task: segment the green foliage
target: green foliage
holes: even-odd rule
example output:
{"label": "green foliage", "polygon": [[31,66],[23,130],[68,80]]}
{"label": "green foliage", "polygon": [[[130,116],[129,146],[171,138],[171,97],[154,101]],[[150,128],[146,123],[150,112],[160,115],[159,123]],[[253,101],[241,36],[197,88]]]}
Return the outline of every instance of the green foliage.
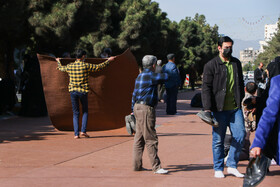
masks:
{"label": "green foliage", "polygon": [[278,26],[278,31],[275,35],[269,43],[268,41],[268,46],[264,47],[265,51],[263,53],[259,54],[255,62],[255,66],[257,67],[260,62],[263,62],[264,66],[267,66],[276,56],[280,56],[280,19],[279,17]]}
{"label": "green foliage", "polygon": [[244,72],[251,71],[255,70],[254,69],[251,62],[250,62],[246,64],[245,64],[242,69],[243,69]]}
{"label": "green foliage", "polygon": [[[207,24],[205,16],[196,14],[194,18],[186,18],[178,23],[169,20],[166,13],[161,11],[158,3],[149,0],[76,0],[2,0],[0,4],[0,41],[10,45],[9,50],[11,54],[14,48],[23,44],[27,47],[28,52],[34,53],[52,53],[59,57],[66,51],[72,53],[78,48],[82,48],[87,51],[89,57],[99,57],[104,48],[110,47],[115,55],[119,54],[129,47],[136,57],[137,61],[140,63],[143,56],[147,54],[152,54],[166,62],[166,54],[175,52],[177,64],[183,62],[187,68],[190,64],[195,64],[199,73],[202,73],[203,65],[217,54],[217,49],[218,27]],[[3,44],[0,48],[0,55],[2,49],[7,48]]]}
{"label": "green foliage", "polygon": [[195,64],[197,70],[200,75],[202,73],[204,64],[206,63],[216,55],[217,55],[218,28],[216,25],[212,27],[208,24],[206,24],[206,20],[204,15],[200,15],[196,14],[194,18],[187,17],[183,20],[180,21],[179,26],[179,32],[181,36],[182,46],[182,50],[184,55],[182,61],[186,67],[192,65],[190,64]]}
{"label": "green foliage", "polygon": [[148,0],[144,0],[136,1],[126,0],[120,8],[121,11],[126,11],[125,15],[124,20],[120,22],[121,30],[118,38],[118,42],[119,48],[124,50],[129,47],[134,53],[139,62],[142,57],[146,54],[152,54],[156,55],[160,59],[166,60],[166,53],[177,53],[180,49],[180,45],[179,34],[177,30],[177,24],[172,22],[166,17],[166,13],[162,13],[159,7],[158,3]]}

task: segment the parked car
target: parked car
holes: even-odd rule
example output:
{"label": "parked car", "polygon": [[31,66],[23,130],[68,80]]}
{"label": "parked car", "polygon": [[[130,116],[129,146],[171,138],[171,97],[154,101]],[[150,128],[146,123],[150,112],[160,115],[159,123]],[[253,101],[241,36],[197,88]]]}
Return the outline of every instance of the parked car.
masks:
{"label": "parked car", "polygon": [[249,71],[247,72],[248,78],[249,79],[254,79],[254,71]]}
{"label": "parked car", "polygon": [[245,85],[249,82],[254,82],[254,71],[249,71],[243,75],[244,79],[244,85]]}

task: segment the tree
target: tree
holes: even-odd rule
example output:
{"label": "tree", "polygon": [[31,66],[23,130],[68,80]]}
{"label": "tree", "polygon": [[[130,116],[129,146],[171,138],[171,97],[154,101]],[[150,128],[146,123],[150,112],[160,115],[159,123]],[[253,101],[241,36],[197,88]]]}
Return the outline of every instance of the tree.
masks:
{"label": "tree", "polygon": [[29,30],[28,24],[26,20],[28,15],[26,10],[27,2],[26,0],[16,1],[18,0],[1,0],[0,5],[0,44],[1,42],[0,49],[0,77],[9,78],[13,78],[13,68],[14,64],[13,59],[13,54],[14,48],[27,42],[27,34]]}
{"label": "tree", "polygon": [[[3,22],[2,36],[5,36],[4,32],[11,33],[11,37],[2,37],[3,43],[10,44],[10,55],[14,47],[23,44],[25,44],[29,51],[34,53],[52,53],[60,57],[65,51],[73,53],[78,48],[83,48],[87,50],[89,56],[98,57],[106,46],[112,48],[114,54],[119,54],[129,47],[133,52],[138,62],[141,62],[142,57],[147,54],[151,54],[156,55],[159,59],[166,60],[167,53],[175,53],[177,62],[184,62],[186,65],[194,63],[198,67],[201,74],[203,65],[216,54],[216,47],[218,32],[218,26],[211,27],[206,22],[205,16],[196,14],[194,19],[187,18],[179,23],[170,21],[167,17],[166,13],[161,11],[158,3],[148,0],[93,0],[30,0],[25,0],[21,1],[11,0],[5,0],[1,8],[4,10],[0,13],[1,17],[11,15],[13,25]],[[16,10],[10,15],[9,9]],[[13,3],[20,5],[12,8]],[[6,41],[14,41],[14,44],[10,43]],[[28,21],[20,21],[24,18]],[[5,29],[3,25],[9,25]]]}
{"label": "tree", "polygon": [[44,0],[40,1],[34,0],[30,0],[30,10],[32,14],[29,21],[34,30],[34,37],[36,41],[36,46],[34,47],[36,51],[47,52],[53,52],[59,55],[66,51],[70,51],[72,52],[76,49],[81,47],[87,50],[89,56],[99,56],[99,55],[104,47],[112,46],[116,46],[115,38],[118,34],[118,29],[117,29],[119,20],[118,11],[118,3],[123,2],[110,0],[106,1],[98,0],[93,1],[91,0],[78,0],[74,1],[68,0]]}
{"label": "tree", "polygon": [[278,18],[278,30],[276,34],[274,36],[270,42],[268,42],[268,46],[266,46],[264,47],[265,51],[263,53],[259,54],[255,62],[255,66],[257,67],[260,62],[263,62],[264,66],[267,66],[276,56],[280,56],[280,18]]}
{"label": "tree", "polygon": [[249,63],[245,64],[243,68],[242,67],[243,71],[247,72],[248,71],[253,71],[252,63],[251,62],[247,62]]}
{"label": "tree", "polygon": [[182,61],[188,66],[192,64],[195,64],[197,70],[200,75],[203,71],[204,64],[217,55],[217,50],[218,32],[218,28],[216,25],[212,27],[208,24],[206,24],[205,16],[196,14],[194,18],[187,17],[179,22],[179,32],[181,35],[181,40],[183,44],[182,49],[184,55]]}
{"label": "tree", "polygon": [[119,48],[122,49],[131,48],[139,62],[142,57],[147,54],[152,54],[156,55],[159,59],[166,59],[166,55],[171,52],[175,53],[180,51],[180,45],[179,34],[177,30],[177,26],[176,22],[172,22],[166,17],[166,13],[162,13],[157,2],[151,2],[151,0],[143,0],[137,1],[127,0],[121,5],[120,10],[126,12],[123,21],[120,22],[121,30],[118,39]]}

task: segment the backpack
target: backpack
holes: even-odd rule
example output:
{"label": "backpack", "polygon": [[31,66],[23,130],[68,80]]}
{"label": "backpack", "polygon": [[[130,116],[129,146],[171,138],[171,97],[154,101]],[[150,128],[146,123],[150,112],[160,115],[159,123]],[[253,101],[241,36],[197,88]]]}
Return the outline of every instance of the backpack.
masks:
{"label": "backpack", "polygon": [[202,108],[202,104],[201,93],[196,93],[198,94],[195,94],[191,100],[191,105],[190,103],[191,107],[198,107]]}

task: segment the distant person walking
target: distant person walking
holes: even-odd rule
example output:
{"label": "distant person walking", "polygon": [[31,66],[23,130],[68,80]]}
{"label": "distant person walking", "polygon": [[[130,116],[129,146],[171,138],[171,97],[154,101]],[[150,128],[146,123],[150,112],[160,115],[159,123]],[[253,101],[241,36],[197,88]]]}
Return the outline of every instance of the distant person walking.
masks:
{"label": "distant person walking", "polygon": [[260,84],[264,83],[263,72],[263,64],[264,63],[260,62],[258,67],[254,70],[254,80],[258,87],[257,92],[257,96],[261,96],[262,93],[264,89],[260,87],[262,86]]}
{"label": "distant person walking", "polygon": [[165,174],[169,172],[161,168],[161,163],[157,153],[158,153],[158,138],[156,133],[155,126],[156,117],[155,108],[158,102],[157,91],[157,85],[164,82],[168,79],[168,75],[165,73],[154,73],[155,70],[157,58],[151,55],[145,55],[142,60],[143,70],[138,76],[135,82],[135,87],[133,92],[132,103],[132,112],[134,113],[136,120],[136,133],[134,137],[133,156],[133,167],[134,171],[139,171],[143,170],[142,163],[142,157],[145,145],[146,145],[151,164],[152,164],[152,170],[157,174]]}
{"label": "distant person walking", "polygon": [[181,63],[179,67],[180,81],[181,79],[180,88],[178,89],[182,90],[184,86],[184,83],[186,82],[184,82],[186,78],[186,73],[187,73],[185,68],[184,67],[184,63]]}
{"label": "distant person walking", "polygon": [[[158,101],[160,102],[162,100],[164,91],[163,83],[159,83],[161,84],[158,84]],[[155,73],[162,73],[162,60],[157,60],[157,64],[155,69]]]}
{"label": "distant person walking", "polygon": [[245,133],[244,121],[241,106],[241,102],[244,96],[244,85],[241,62],[236,58],[232,57],[233,40],[230,37],[226,36],[219,39],[218,44],[219,55],[211,60],[204,66],[202,92],[202,99],[205,115],[209,118],[214,117],[218,123],[218,127],[213,127],[212,134],[213,137],[212,144],[214,167],[215,172],[214,177],[219,178],[224,178],[223,169],[224,171],[224,140],[227,127],[229,126],[232,135],[232,139],[228,158],[226,164],[228,167],[227,172],[237,177],[245,177],[237,170],[237,166],[242,148],[246,132]]}
{"label": "distant person walking", "polygon": [[83,115],[82,120],[81,135],[88,138],[90,136],[86,132],[87,123],[88,117],[88,99],[89,85],[88,81],[90,72],[96,72],[101,70],[108,66],[110,62],[114,60],[116,57],[111,57],[103,63],[97,65],[84,62],[87,53],[83,50],[79,49],[76,53],[76,61],[66,65],[67,66],[62,66],[60,62],[60,58],[56,58],[58,65],[57,69],[63,72],[67,72],[69,76],[69,86],[68,86],[71,98],[73,114],[73,123],[75,136],[73,137],[76,139],[80,138],[79,129],[79,116],[80,112],[79,107],[79,101],[81,102]]}
{"label": "distant person walking", "polygon": [[169,77],[168,81],[166,83],[165,81],[166,95],[167,93],[166,103],[167,107],[166,108],[166,114],[169,115],[175,115],[177,112],[177,99],[178,89],[180,86],[181,82],[179,72],[177,67],[175,63],[175,55],[173,54],[168,54],[167,56],[168,62],[163,68],[163,73],[167,73]]}

